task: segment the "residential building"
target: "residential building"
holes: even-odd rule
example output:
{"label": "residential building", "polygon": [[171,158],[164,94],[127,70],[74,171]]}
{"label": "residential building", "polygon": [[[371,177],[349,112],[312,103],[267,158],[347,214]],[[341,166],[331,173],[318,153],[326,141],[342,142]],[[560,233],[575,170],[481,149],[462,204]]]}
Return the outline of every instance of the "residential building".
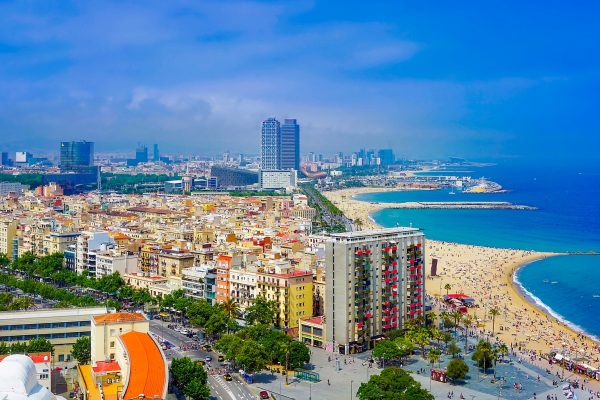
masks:
{"label": "residential building", "polygon": [[281,169],[281,129],[280,122],[273,118],[269,118],[262,122],[261,147],[261,169],[270,170],[277,170]]}
{"label": "residential building", "polygon": [[87,231],[82,233],[77,238],[76,265],[76,271],[79,275],[84,271],[88,271],[94,275],[96,272],[96,256],[98,251],[103,252],[107,250],[108,246],[114,244],[114,238],[104,231]]}
{"label": "residential building", "polygon": [[209,265],[201,265],[184,269],[182,272],[181,286],[186,296],[198,299],[205,299],[211,304],[216,304],[216,267]]}
{"label": "residential building", "polygon": [[286,170],[290,169],[299,170],[300,166],[300,127],[297,123],[296,119],[284,119],[284,122],[281,126],[281,139],[280,154],[281,160],[280,169]]}
{"label": "residential building", "polygon": [[81,233],[77,232],[52,232],[44,237],[43,254],[47,255],[57,253],[63,253],[72,245],[77,245],[77,239]]}
{"label": "residential building", "polygon": [[256,267],[249,267],[247,268],[236,268],[230,270],[229,284],[230,288],[230,298],[236,301],[239,305],[242,310],[253,303],[251,302],[255,299],[257,292],[257,284]]}
{"label": "residential building", "polygon": [[296,270],[285,261],[272,261],[263,267],[259,267],[257,271],[257,295],[261,296],[269,300],[274,300],[279,304],[279,309],[275,319],[275,326],[286,329],[297,328],[301,318],[312,317],[313,299],[313,279],[311,271]]}
{"label": "residential building", "polygon": [[100,278],[103,276],[111,275],[116,272],[123,276],[127,274],[138,272],[138,255],[129,251],[120,251],[113,248],[105,251],[96,251],[96,278]]}
{"label": "residential building", "polygon": [[280,189],[295,188],[297,184],[297,170],[260,170],[260,185],[261,189],[266,190]]}
{"label": "residential building", "polygon": [[89,167],[93,166],[94,162],[94,143],[85,141],[73,141],[69,142],[61,142],[60,149],[60,170],[66,172],[82,172],[89,171]]}
{"label": "residential building", "polygon": [[183,269],[193,267],[194,263],[194,255],[188,252],[172,251],[166,251],[162,250],[158,256],[158,275],[169,278],[170,277],[181,277]]}
{"label": "residential building", "polygon": [[423,232],[418,229],[401,227],[375,230],[332,234],[326,243],[325,263],[326,267],[326,293],[325,300],[326,334],[327,343],[332,345],[343,354],[365,350],[371,347],[373,340],[390,331],[402,328],[407,320],[424,315],[424,246],[425,238]]}
{"label": "residential building", "polygon": [[26,342],[36,338],[43,337],[49,340],[54,346],[54,362],[66,362],[71,361],[71,351],[73,345],[79,337],[90,336],[91,324],[91,317],[107,313],[107,307],[89,307],[87,308],[55,309],[0,312],[0,341],[5,343]]}
{"label": "residential building", "polygon": [[4,253],[9,259],[13,253],[13,242],[16,236],[17,228],[17,221],[9,219],[2,219],[0,222],[0,253]]}

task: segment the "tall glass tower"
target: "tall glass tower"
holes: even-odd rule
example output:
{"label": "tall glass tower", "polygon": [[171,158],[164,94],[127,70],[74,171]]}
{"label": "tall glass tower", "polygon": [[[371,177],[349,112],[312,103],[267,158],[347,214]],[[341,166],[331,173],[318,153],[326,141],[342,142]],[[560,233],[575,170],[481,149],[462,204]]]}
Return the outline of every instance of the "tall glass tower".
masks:
{"label": "tall glass tower", "polygon": [[300,127],[297,123],[296,119],[285,119],[281,127],[281,159],[280,168],[285,170],[292,169],[299,170],[300,159],[299,138]]}
{"label": "tall glass tower", "polygon": [[70,142],[61,142],[60,155],[60,170],[65,171],[82,172],[89,169],[93,164],[94,143],[85,141],[76,142],[75,140]]}
{"label": "tall glass tower", "polygon": [[279,121],[272,117],[262,122],[261,149],[261,170],[279,170],[281,167],[281,127]]}

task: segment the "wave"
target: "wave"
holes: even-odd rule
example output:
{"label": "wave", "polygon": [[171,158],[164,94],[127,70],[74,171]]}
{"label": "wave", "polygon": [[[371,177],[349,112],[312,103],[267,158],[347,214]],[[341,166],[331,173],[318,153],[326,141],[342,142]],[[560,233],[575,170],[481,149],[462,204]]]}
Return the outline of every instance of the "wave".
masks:
{"label": "wave", "polygon": [[531,263],[527,263],[516,269],[513,274],[513,282],[517,287],[518,290],[525,296],[528,301],[532,303],[540,309],[553,317],[563,324],[577,332],[585,335],[596,341],[600,341],[600,339],[594,335],[590,333],[580,326],[568,320],[563,316],[554,310],[540,299],[524,287],[524,285],[518,280],[517,272]]}

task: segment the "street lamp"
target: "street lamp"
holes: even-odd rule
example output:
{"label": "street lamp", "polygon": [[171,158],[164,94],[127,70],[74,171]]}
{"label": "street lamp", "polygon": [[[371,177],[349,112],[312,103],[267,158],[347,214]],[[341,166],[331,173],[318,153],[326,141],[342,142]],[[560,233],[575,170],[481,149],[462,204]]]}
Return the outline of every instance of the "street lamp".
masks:
{"label": "street lamp", "polygon": [[353,380],[351,380],[350,385],[351,390],[350,393],[351,391],[350,395],[351,393],[350,399],[354,398],[353,397]]}

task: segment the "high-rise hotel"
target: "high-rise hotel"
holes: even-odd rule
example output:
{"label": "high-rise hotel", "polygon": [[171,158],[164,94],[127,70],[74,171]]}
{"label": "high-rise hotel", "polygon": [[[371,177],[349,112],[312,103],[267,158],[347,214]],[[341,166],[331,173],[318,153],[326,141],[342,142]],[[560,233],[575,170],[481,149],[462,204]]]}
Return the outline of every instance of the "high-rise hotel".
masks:
{"label": "high-rise hotel", "polygon": [[326,293],[325,306],[326,341],[334,346],[335,350],[345,354],[370,348],[373,340],[390,331],[402,328],[406,320],[425,315],[424,297],[425,285],[424,248],[425,238],[423,232],[416,228],[401,227],[366,231],[350,232],[330,235],[326,242]]}

